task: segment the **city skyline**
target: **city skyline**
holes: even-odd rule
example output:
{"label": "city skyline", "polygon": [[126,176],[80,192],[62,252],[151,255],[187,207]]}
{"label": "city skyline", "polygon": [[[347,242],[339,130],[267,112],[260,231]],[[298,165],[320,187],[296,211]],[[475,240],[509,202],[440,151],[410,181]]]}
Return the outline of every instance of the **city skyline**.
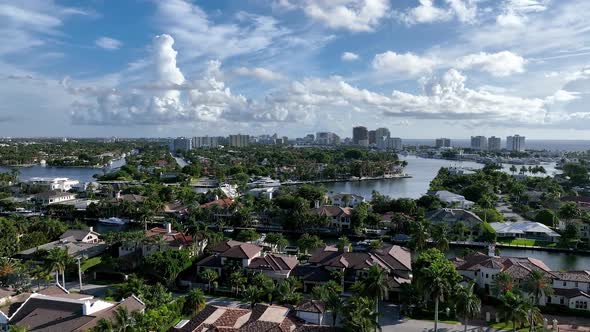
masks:
{"label": "city skyline", "polygon": [[0,0],[0,34],[8,41],[0,47],[0,96],[0,132],[2,136],[135,137],[162,137],[245,134],[278,132],[288,137],[303,137],[306,133],[333,132],[343,138],[350,136],[349,127],[389,128],[392,136],[415,138],[488,136],[507,137],[515,132],[532,139],[585,139],[590,125],[590,78],[587,25],[590,9],[588,1],[510,0],[412,0],[401,2],[386,0],[356,0],[190,1],[186,0],[76,3],[55,0],[14,2]]}

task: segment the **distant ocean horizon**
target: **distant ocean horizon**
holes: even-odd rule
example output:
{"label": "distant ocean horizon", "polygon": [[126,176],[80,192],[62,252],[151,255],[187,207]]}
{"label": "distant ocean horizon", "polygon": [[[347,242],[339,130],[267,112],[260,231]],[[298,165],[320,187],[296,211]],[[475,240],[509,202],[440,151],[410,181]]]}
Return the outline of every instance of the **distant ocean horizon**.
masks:
{"label": "distant ocean horizon", "polygon": [[[554,140],[532,139],[526,139],[525,148],[533,150],[562,151],[586,151],[590,150],[590,140]],[[403,145],[408,146],[425,145],[434,146],[434,139],[403,139]],[[461,147],[465,148],[470,147],[470,139],[451,139],[451,145],[454,147]],[[502,147],[505,147],[506,141],[504,137],[502,140]]]}

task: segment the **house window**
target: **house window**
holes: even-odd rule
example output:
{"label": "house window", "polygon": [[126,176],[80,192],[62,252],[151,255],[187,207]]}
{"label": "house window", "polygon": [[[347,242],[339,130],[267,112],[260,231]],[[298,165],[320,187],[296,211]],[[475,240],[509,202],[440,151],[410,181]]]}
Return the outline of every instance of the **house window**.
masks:
{"label": "house window", "polygon": [[486,274],[486,279],[489,278],[489,274]]}
{"label": "house window", "polygon": [[575,282],[575,287],[578,288],[579,283],[577,282]]}
{"label": "house window", "polygon": [[565,280],[563,283],[564,288],[566,286],[567,284],[567,283]]}
{"label": "house window", "polygon": [[587,301],[576,301],[575,304],[575,308],[577,309],[581,309],[586,310],[588,308],[588,304]]}
{"label": "house window", "polygon": [[560,298],[560,304],[563,305],[565,304],[564,299],[565,298]]}
{"label": "house window", "polygon": [[547,303],[550,304],[551,302],[551,296],[548,296],[547,299]]}

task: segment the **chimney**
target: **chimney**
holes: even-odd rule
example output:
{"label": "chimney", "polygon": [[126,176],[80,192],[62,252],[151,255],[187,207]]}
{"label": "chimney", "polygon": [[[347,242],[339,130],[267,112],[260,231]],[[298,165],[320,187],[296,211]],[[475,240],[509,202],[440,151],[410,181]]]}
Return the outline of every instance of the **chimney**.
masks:
{"label": "chimney", "polygon": [[314,205],[315,208],[319,208],[320,206],[320,201],[319,200],[315,200]]}
{"label": "chimney", "polygon": [[217,195],[215,195],[214,199],[215,197],[215,201],[219,200],[219,196]]}
{"label": "chimney", "polygon": [[121,191],[117,191],[116,195],[116,199],[120,199],[121,197]]}
{"label": "chimney", "polygon": [[172,233],[172,227],[171,223],[166,223],[165,225],[167,233],[168,234]]}
{"label": "chimney", "polygon": [[89,232],[93,232],[93,228],[91,225],[89,228]]}
{"label": "chimney", "polygon": [[495,254],[495,243],[489,243],[488,248],[488,256],[493,257],[497,256]]}

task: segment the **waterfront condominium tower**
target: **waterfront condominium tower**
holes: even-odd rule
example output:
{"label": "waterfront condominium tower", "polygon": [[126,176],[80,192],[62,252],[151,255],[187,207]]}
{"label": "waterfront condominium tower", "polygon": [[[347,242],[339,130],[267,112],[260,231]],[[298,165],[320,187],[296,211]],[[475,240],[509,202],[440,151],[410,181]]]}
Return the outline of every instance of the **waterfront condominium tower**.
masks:
{"label": "waterfront condominium tower", "polygon": [[510,151],[524,151],[525,149],[525,136],[513,135],[515,136],[508,136],[507,138],[506,145],[506,149]]}
{"label": "waterfront condominium tower", "polygon": [[493,136],[488,139],[488,150],[491,151],[499,151],[502,149],[501,140],[501,139],[502,138]]}
{"label": "waterfront condominium tower", "polygon": [[369,145],[369,137],[367,128],[362,126],[357,126],[359,127],[353,127],[353,144],[356,145],[366,147]]}
{"label": "waterfront condominium tower", "polygon": [[249,145],[250,137],[249,135],[244,135],[239,134],[235,135],[230,135],[229,138],[229,143],[231,147],[245,147]]}
{"label": "waterfront condominium tower", "polygon": [[435,141],[435,146],[436,148],[440,148],[451,147],[451,140],[448,138],[437,138]]}
{"label": "waterfront condominium tower", "polygon": [[471,148],[475,150],[487,150],[488,146],[488,142],[487,137],[483,136],[471,136]]}

